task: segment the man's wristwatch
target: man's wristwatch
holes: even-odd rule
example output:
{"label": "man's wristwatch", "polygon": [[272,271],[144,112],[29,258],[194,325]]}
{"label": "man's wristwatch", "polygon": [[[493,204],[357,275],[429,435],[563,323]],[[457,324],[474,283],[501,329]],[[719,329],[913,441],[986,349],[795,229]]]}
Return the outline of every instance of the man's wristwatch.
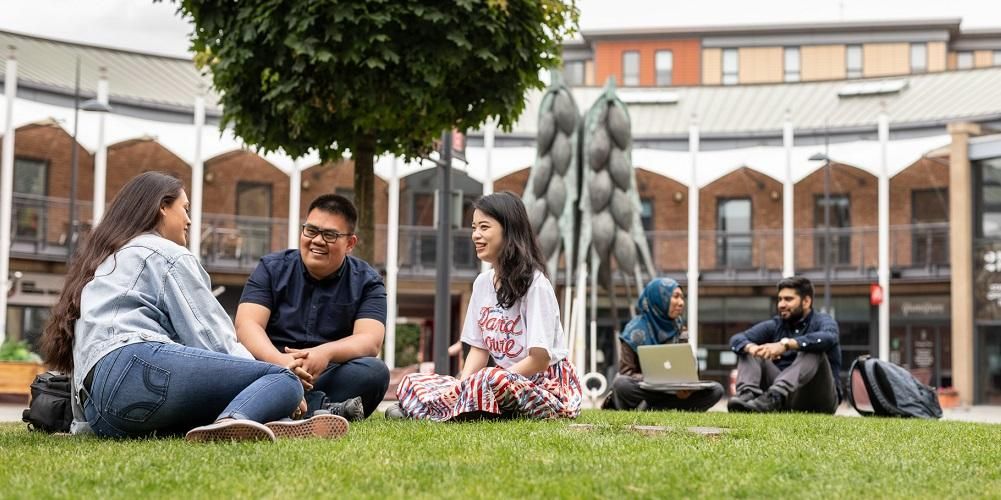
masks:
{"label": "man's wristwatch", "polygon": [[790,351],[794,349],[797,345],[795,340],[791,338],[785,337],[780,340],[779,343],[782,344],[786,351]]}

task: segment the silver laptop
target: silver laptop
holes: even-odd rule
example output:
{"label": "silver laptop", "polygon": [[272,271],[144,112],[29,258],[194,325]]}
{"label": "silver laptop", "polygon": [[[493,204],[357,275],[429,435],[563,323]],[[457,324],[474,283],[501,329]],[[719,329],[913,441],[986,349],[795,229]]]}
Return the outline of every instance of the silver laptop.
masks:
{"label": "silver laptop", "polygon": [[689,343],[672,344],[639,346],[638,351],[640,366],[645,380],[640,383],[641,387],[664,389],[693,390],[704,388],[714,383],[699,381],[696,359]]}

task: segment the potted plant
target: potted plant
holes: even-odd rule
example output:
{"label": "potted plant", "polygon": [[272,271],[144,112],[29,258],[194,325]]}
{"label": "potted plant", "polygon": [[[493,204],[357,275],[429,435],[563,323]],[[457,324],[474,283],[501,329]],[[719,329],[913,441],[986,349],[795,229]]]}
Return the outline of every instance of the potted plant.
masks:
{"label": "potted plant", "polygon": [[7,394],[28,395],[30,391],[30,385],[36,375],[46,371],[39,356],[31,351],[26,341],[8,341],[0,345],[0,394]]}

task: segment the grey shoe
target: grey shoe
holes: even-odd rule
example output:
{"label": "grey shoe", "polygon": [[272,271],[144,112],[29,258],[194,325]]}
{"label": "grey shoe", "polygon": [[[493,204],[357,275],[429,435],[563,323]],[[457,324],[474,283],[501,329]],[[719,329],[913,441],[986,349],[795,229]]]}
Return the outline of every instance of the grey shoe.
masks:
{"label": "grey shoe", "polygon": [[314,415],[326,413],[334,415],[340,416],[349,421],[358,421],[365,418],[363,403],[360,397],[355,397],[341,402],[324,404],[321,410],[317,410]]}
{"label": "grey shoe", "polygon": [[389,420],[400,420],[408,418],[403,412],[399,402],[397,402],[388,407],[385,411],[385,418]]}

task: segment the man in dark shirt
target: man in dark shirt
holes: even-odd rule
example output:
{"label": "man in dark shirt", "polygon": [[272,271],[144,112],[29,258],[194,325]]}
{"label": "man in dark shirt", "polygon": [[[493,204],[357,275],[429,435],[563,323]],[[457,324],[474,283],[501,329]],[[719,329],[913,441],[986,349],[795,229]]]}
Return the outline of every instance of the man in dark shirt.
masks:
{"label": "man in dark shirt", "polygon": [[367,262],[349,255],[358,240],[354,230],[357,220],[357,211],[351,201],[341,195],[327,194],[319,197],[311,203],[300,234],[300,247],[264,256],[245,286],[235,320],[238,338],[257,359],[288,367],[295,358],[304,358],[303,367],[294,369],[306,389],[311,411],[317,409],[324,395],[331,402],[344,402],[348,409],[333,412],[349,418],[361,418],[361,411],[355,398],[360,397],[365,417],[372,413],[383,399],[389,383],[388,367],[377,357],[383,343],[387,308],[385,287],[379,274]]}
{"label": "man in dark shirt", "polygon": [[838,325],[829,315],[812,310],[813,284],[803,276],[782,279],[778,284],[778,315],[731,337],[731,348],[738,356],[737,395],[728,402],[728,410],[732,412],[769,412],[786,410],[834,414],[841,397],[839,378],[841,359]]}

